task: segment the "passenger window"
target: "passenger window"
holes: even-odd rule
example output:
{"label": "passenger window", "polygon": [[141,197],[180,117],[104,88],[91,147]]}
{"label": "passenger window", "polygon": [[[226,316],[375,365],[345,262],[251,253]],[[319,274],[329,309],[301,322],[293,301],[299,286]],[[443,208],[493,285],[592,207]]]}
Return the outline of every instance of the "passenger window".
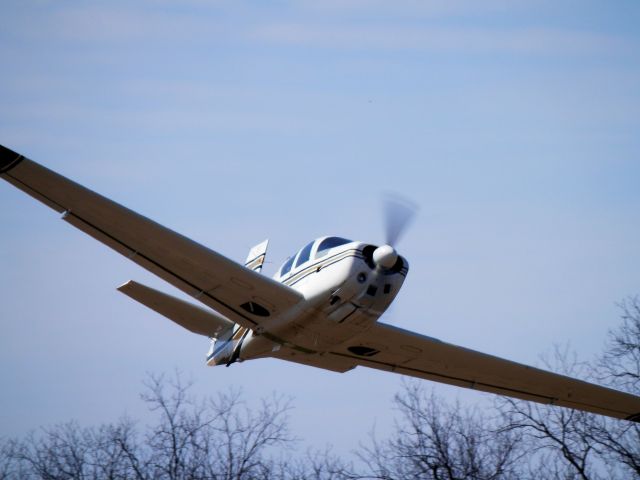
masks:
{"label": "passenger window", "polygon": [[285,262],[281,268],[280,274],[280,278],[286,275],[291,269],[295,256],[292,256]]}
{"label": "passenger window", "polygon": [[316,258],[319,258],[327,254],[330,249],[339,246],[351,243],[351,240],[346,239],[339,237],[328,237],[322,241],[318,247],[316,254]]}
{"label": "passenger window", "polygon": [[309,260],[312,247],[313,247],[314,242],[312,242],[307,245],[301,250],[297,260],[296,263],[296,268],[303,263]]}

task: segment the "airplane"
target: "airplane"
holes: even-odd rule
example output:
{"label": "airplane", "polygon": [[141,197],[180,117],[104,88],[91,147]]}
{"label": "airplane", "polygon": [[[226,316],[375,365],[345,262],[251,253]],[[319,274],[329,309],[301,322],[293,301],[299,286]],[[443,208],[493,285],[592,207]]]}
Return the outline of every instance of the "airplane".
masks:
{"label": "airplane", "polygon": [[408,260],[397,252],[395,244],[409,217],[401,212],[391,215],[392,226],[384,246],[332,236],[323,237],[310,242],[285,261],[273,278],[261,274],[269,241],[264,241],[251,249],[244,264],[240,264],[84,187],[9,149],[0,145],[0,177],[61,214],[63,220],[111,248],[194,298],[202,305],[182,300],[132,280],[118,287],[119,291],[190,331],[211,338],[211,345],[206,357],[207,366],[230,365],[236,362],[270,357],[342,373],[361,366],[540,403],[575,409],[640,423],[640,397],[451,344],[379,321],[402,287],[409,269]]}

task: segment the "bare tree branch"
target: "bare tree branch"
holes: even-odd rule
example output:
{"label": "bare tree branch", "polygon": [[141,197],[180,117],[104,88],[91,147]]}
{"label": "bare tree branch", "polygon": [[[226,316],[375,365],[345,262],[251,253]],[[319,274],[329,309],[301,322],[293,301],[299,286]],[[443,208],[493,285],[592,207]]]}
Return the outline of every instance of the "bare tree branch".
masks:
{"label": "bare tree branch", "polygon": [[465,409],[457,402],[451,406],[433,393],[428,394],[424,392],[422,384],[412,383],[405,385],[404,391],[396,396],[396,402],[402,418],[397,424],[395,434],[388,441],[378,442],[373,437],[371,446],[364,448],[359,455],[368,467],[368,477],[387,480],[398,479],[434,479],[438,480],[471,479],[504,479],[517,478],[517,463],[523,454],[520,449],[520,435],[511,431],[499,431],[488,416],[477,409]]}

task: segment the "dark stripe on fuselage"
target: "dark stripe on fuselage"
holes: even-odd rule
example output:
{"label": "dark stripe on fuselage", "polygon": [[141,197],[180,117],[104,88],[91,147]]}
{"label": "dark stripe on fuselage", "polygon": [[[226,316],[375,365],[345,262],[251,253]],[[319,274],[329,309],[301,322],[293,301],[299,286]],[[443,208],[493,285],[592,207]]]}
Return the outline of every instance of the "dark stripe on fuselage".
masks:
{"label": "dark stripe on fuselage", "polygon": [[322,259],[315,262],[292,274],[280,283],[291,287],[307,276],[318,271],[318,268],[325,268],[347,258],[355,257],[358,258],[364,258],[359,249],[349,249],[337,253],[331,256],[323,257]]}
{"label": "dark stripe on fuselage", "polygon": [[[311,274],[318,272],[318,269],[322,269],[339,262],[347,258],[355,257],[364,260],[361,250],[353,247],[352,249],[344,250],[330,256],[323,257],[315,262],[307,266],[301,270],[280,281],[283,284],[291,287]],[[404,267],[399,273],[406,278],[407,271],[406,267]]]}

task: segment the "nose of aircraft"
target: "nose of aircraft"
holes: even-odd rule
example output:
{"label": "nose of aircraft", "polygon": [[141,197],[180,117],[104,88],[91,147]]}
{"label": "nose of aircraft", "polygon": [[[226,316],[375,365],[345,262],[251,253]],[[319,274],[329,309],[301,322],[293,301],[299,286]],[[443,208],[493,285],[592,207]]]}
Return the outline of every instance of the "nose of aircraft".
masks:
{"label": "nose of aircraft", "polygon": [[384,245],[377,248],[373,253],[373,260],[376,265],[384,269],[391,269],[395,264],[398,258],[398,254],[392,246],[388,245]]}

